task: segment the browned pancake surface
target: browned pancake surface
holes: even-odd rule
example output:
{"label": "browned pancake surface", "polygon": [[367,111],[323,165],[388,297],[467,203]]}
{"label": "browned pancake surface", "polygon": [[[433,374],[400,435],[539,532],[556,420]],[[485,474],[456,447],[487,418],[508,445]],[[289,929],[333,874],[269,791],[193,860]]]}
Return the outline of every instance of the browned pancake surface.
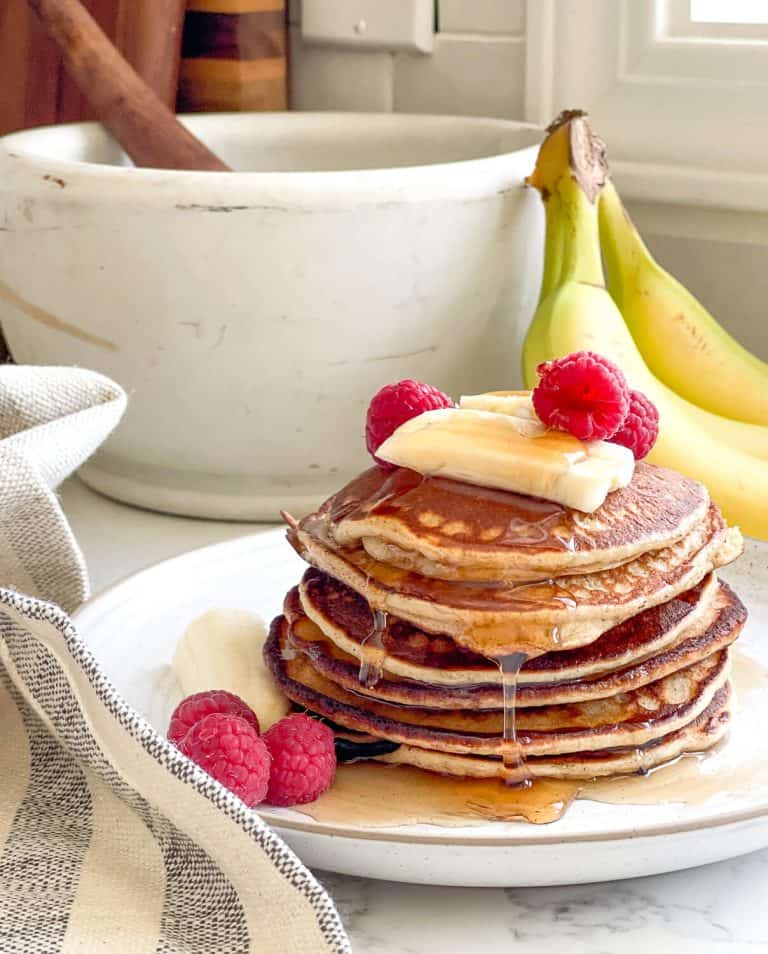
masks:
{"label": "browned pancake surface", "polygon": [[[518,684],[516,702],[520,707],[552,705],[602,698],[636,689],[688,666],[725,648],[736,639],[746,618],[746,609],[726,584],[720,584],[711,609],[702,620],[700,626],[685,634],[668,648],[648,658],[641,653],[642,642],[634,646],[640,655],[637,662],[595,677],[548,683],[525,684],[525,666]],[[340,649],[305,614],[297,589],[293,589],[286,599],[284,612],[289,624],[288,643],[291,648],[308,656],[314,668],[326,678],[348,690],[377,700],[405,705],[435,708],[500,709],[503,703],[500,683],[482,683],[483,673],[497,675],[499,669],[478,669],[475,684],[446,685],[399,677],[388,671],[382,671],[370,687],[361,683],[361,674],[367,671],[358,659]],[[660,607],[646,612],[648,617],[639,627],[647,644],[658,640],[665,615]],[[599,656],[599,640],[590,647],[594,658]],[[392,643],[384,630],[382,641],[384,647]],[[616,643],[619,637],[612,631],[607,643]],[[419,634],[429,643],[447,637],[429,637]],[[494,665],[479,657],[487,665]]]}
{"label": "browned pancake surface", "polygon": [[392,591],[402,596],[425,600],[441,605],[479,611],[501,609],[532,615],[542,610],[553,610],[560,615],[589,605],[620,604],[632,598],[640,589],[653,590],[663,581],[673,581],[687,573],[692,557],[713,539],[724,533],[726,525],[718,509],[711,504],[705,522],[684,539],[665,549],[646,554],[622,566],[585,575],[523,583],[445,581],[425,578],[416,573],[379,563],[358,547],[334,551],[337,557],[362,579],[360,591],[374,583],[384,590]]}
{"label": "browned pancake surface", "polygon": [[437,477],[425,477],[403,468],[387,471],[374,467],[359,476],[325,503],[319,512],[300,523],[303,530],[335,545],[350,546],[370,537],[396,545],[386,561],[410,568],[409,552],[417,553],[439,564],[431,569],[421,564],[422,574],[473,579],[534,579],[613,565],[648,551],[666,546],[683,536],[707,514],[708,494],[701,484],[674,471],[639,462],[630,486],[609,494],[601,508],[588,515],[548,501]]}
{"label": "browned pancake surface", "polygon": [[527,584],[462,582],[433,579],[375,561],[361,548],[334,549],[300,527],[289,531],[289,538],[304,559],[362,594],[374,609],[392,613],[436,635],[446,633],[470,649],[494,657],[521,650],[532,657],[559,647],[570,649],[588,644],[613,626],[648,607],[666,602],[703,579],[712,569],[736,557],[742,545],[737,531],[728,532],[720,511],[711,504],[705,521],[671,546],[646,554],[610,570]]}
{"label": "browned pancake surface", "polygon": [[[684,623],[692,614],[702,597],[703,591],[717,586],[711,576],[666,603],[652,607],[613,627],[589,645],[575,649],[550,652],[527,660],[520,673],[520,686],[535,681],[551,682],[572,679],[584,672],[605,671],[644,657],[654,650],[663,635]],[[381,647],[389,658],[412,664],[415,670],[424,670],[424,678],[430,680],[429,670],[458,671],[475,675],[474,682],[482,682],[484,677],[498,672],[498,665],[488,658],[461,646],[449,636],[430,634],[395,616],[389,615],[380,637]],[[362,647],[369,643],[374,627],[374,615],[364,596],[325,573],[310,567],[305,573],[301,583],[302,604],[327,635],[339,630],[348,639]],[[732,599],[737,598],[726,588]]]}
{"label": "browned pancake surface", "polygon": [[[683,727],[641,747],[606,749],[580,753],[531,757],[526,759],[526,769],[533,778],[553,778],[582,780],[647,772],[686,753],[702,752],[714,746],[725,736],[730,721],[732,689],[729,682],[715,693],[712,701],[702,713]],[[462,755],[427,749],[402,743],[391,753],[371,756],[378,761],[414,766],[430,771],[461,777],[505,778],[505,770],[499,758],[471,755]]]}
{"label": "browned pancake surface", "polygon": [[[517,710],[518,743],[526,755],[585,751],[614,746],[642,744],[678,728],[695,718],[711,701],[714,694],[727,678],[728,664],[727,649],[633,692],[620,693],[613,697],[579,703]],[[393,741],[458,753],[498,754],[502,751],[503,712],[453,709],[448,711],[380,702],[345,689],[319,674],[305,655],[295,653],[290,647],[288,622],[283,615],[274,621],[265,648],[265,661],[285,694],[292,700],[354,731],[364,732]]]}

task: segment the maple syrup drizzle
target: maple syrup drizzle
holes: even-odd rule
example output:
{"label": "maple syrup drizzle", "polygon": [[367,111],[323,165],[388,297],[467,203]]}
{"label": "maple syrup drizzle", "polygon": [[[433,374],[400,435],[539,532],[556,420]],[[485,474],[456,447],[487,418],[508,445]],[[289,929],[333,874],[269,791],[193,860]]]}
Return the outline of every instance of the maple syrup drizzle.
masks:
{"label": "maple syrup drizzle", "polygon": [[530,776],[526,767],[523,753],[517,739],[515,711],[515,706],[519,673],[527,658],[525,653],[518,652],[502,656],[499,661],[503,693],[503,724],[502,757],[505,784],[512,786],[530,786],[531,782]]}
{"label": "maple syrup drizzle", "polygon": [[[517,738],[516,723],[516,703],[519,674],[528,657],[525,652],[519,651],[502,655],[497,660],[501,674],[503,710],[503,732],[502,747],[503,777],[505,785],[528,787],[532,786],[532,779],[525,762],[524,752]],[[527,602],[557,604],[571,608],[577,605],[575,597],[561,584],[554,579],[539,582],[519,584],[513,588],[514,598]],[[557,626],[550,626],[530,637],[533,646],[548,645],[555,650],[559,643],[559,632]]]}
{"label": "maple syrup drizzle", "polygon": [[342,824],[357,823],[372,827],[423,824],[458,827],[490,820],[506,821],[523,820],[541,825],[561,819],[574,799],[585,799],[619,805],[700,804],[727,791],[741,793],[741,798],[761,801],[768,792],[768,736],[754,730],[768,719],[768,668],[736,649],[734,653],[733,680],[741,715],[731,728],[731,737],[702,753],[688,753],[641,774],[582,781],[573,781],[536,778],[532,785],[511,787],[496,779],[457,778],[402,765],[367,762],[339,766],[334,786],[316,801],[299,809],[319,821]]}
{"label": "maple syrup drizzle", "polygon": [[388,613],[373,609],[372,631],[361,644],[363,649],[368,649],[372,651],[372,658],[362,653],[359,672],[359,681],[362,686],[369,689],[374,688],[382,677],[386,653],[384,638],[388,625]]}
{"label": "maple syrup drizzle", "polygon": [[[503,759],[505,767],[505,779],[478,779],[444,776],[405,765],[385,765],[366,761],[351,765],[340,765],[335,785],[318,802],[301,809],[319,820],[342,823],[357,819],[373,827],[417,823],[459,825],[488,820],[525,820],[538,825],[560,819],[576,798],[620,804],[698,803],[734,786],[734,778],[739,778],[738,791],[768,790],[768,738],[760,752],[754,753],[754,735],[738,726],[731,729],[732,739],[704,753],[689,753],[656,767],[648,768],[648,753],[640,746],[635,751],[636,774],[588,781],[530,779],[515,732],[514,722],[517,676],[524,654],[513,654],[496,661],[502,672],[505,708]],[[768,715],[768,670],[736,650],[734,657],[734,680],[741,706],[751,709],[741,725],[763,723]],[[371,638],[382,638],[388,624],[386,614],[381,614],[372,627]],[[380,753],[356,751],[361,743],[350,743],[350,758],[368,759]],[[380,742],[384,756],[399,746]],[[553,644],[557,644],[557,632],[550,633]]]}
{"label": "maple syrup drizzle", "polygon": [[466,499],[471,498],[469,506],[473,520],[479,520],[485,525],[478,527],[479,531],[495,529],[500,532],[493,537],[493,546],[513,541],[517,546],[540,547],[544,545],[573,552],[579,548],[574,534],[566,532],[565,525],[568,509],[558,503],[509,491],[472,485],[435,475],[422,475],[405,468],[396,468],[383,479],[381,472],[375,470],[367,472],[354,480],[328,501],[322,510],[308,517],[302,522],[308,531],[327,539],[331,526],[345,519],[354,520],[374,514],[399,516],[408,521],[407,514],[438,510],[444,513],[447,522],[456,517],[462,517]]}

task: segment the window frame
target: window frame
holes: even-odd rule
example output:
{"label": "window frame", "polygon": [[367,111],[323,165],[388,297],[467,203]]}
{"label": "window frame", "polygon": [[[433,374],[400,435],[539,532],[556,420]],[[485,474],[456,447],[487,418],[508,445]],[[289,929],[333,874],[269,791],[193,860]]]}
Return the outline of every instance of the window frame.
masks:
{"label": "window frame", "polygon": [[526,120],[544,124],[563,108],[581,107],[589,110],[596,130],[607,140],[612,167],[632,198],[672,197],[679,203],[768,211],[768,39],[679,35],[683,14],[690,19],[687,0],[527,0]]}

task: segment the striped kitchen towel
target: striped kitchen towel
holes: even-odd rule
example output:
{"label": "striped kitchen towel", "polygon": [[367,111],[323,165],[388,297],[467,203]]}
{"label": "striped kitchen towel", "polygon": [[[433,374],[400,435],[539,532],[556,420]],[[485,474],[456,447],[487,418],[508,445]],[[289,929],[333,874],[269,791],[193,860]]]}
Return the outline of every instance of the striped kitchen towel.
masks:
{"label": "striped kitchen towel", "polygon": [[181,755],[115,692],[66,615],[87,595],[85,568],[52,489],[96,448],[118,422],[125,405],[125,394],[108,379],[84,370],[5,367],[0,368],[0,725],[0,951],[6,954],[113,951],[122,954],[158,952],[301,954],[351,951],[332,900],[287,846],[242,802]]}

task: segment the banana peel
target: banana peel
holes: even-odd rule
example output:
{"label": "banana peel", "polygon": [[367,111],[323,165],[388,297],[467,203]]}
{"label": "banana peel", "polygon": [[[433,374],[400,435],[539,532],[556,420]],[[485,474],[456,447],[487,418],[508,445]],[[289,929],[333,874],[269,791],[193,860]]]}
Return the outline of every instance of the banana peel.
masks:
{"label": "banana peel", "polygon": [[639,350],[653,374],[687,400],[707,410],[725,417],[760,425],[768,425],[768,365],[748,351],[722,328],[716,320],[686,288],[656,262],[645,245],[626,211],[612,182],[607,181],[599,200],[599,228],[608,289],[619,308]]}

